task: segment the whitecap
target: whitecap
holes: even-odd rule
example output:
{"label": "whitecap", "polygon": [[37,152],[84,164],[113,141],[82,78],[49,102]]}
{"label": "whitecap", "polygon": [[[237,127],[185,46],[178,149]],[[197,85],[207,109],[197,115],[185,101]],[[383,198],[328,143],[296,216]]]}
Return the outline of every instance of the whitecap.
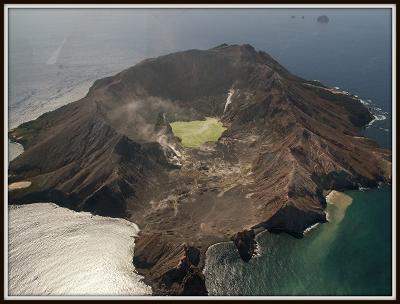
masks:
{"label": "whitecap", "polygon": [[262,256],[262,252],[261,247],[258,243],[256,243],[256,247],[254,251],[253,256],[255,258]]}
{"label": "whitecap", "polygon": [[368,105],[371,103],[362,99],[359,99],[360,102],[364,105]]}
{"label": "whitecap", "polygon": [[375,116],[374,114],[374,119],[367,125],[370,126],[376,121],[381,121],[386,119],[387,117],[385,115],[381,114],[376,114]]}
{"label": "whitecap", "polygon": [[306,235],[307,234],[312,230],[318,227],[320,223],[315,223],[317,224],[314,224],[311,226],[307,228],[303,231],[303,235]]}
{"label": "whitecap", "polygon": [[381,120],[385,120],[387,117],[385,115],[381,114],[377,115],[374,115],[375,119],[381,121]]}

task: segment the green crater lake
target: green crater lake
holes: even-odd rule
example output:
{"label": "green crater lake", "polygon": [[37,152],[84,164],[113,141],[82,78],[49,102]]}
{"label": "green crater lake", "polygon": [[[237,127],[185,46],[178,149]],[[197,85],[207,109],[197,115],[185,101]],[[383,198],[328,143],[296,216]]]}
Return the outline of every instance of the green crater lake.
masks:
{"label": "green crater lake", "polygon": [[204,272],[206,276],[206,284],[210,295],[267,295],[285,296],[300,295],[309,296],[314,295],[327,296],[331,295],[342,296],[366,296],[391,295],[392,281],[392,249],[391,244],[392,236],[391,199],[392,187],[384,186],[380,188],[363,191],[350,191],[345,193],[352,198],[352,203],[348,205],[328,204],[327,210],[329,222],[318,226],[310,231],[301,239],[296,239],[286,234],[273,234],[265,231],[257,236],[260,251],[260,255],[251,259],[249,263],[242,262],[232,243],[223,243],[214,245],[208,249]]}
{"label": "green crater lake", "polygon": [[191,121],[187,122],[183,121],[177,121],[170,124],[174,135],[180,138],[183,146],[188,147],[199,147],[205,143],[211,141],[217,141],[226,129],[220,121],[216,118],[207,117],[205,120]]}

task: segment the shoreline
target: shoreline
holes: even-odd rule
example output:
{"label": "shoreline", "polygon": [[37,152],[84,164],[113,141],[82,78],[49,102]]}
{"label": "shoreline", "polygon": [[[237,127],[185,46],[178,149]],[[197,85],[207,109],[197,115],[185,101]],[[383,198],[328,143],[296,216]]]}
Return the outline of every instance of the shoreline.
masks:
{"label": "shoreline", "polygon": [[[345,207],[346,209],[353,201],[352,197],[347,194],[343,191],[332,190],[328,190],[325,199],[327,204],[331,204],[336,206],[339,208]],[[267,229],[263,227],[251,228],[255,233],[255,240],[264,234],[268,233],[275,234],[274,232]],[[319,227],[325,223],[317,222],[306,228],[303,232],[303,236]],[[234,247],[233,241],[224,241],[216,243],[209,246],[205,251],[205,257],[208,251],[215,246],[222,244],[227,244],[232,243]],[[363,189],[355,190],[358,191],[365,191],[364,187]],[[254,254],[253,257],[257,257]],[[369,187],[365,189],[370,189]],[[326,212],[327,216],[329,214]],[[281,231],[285,233],[285,231]],[[203,270],[204,273],[204,267]],[[378,188],[380,187],[375,187]]]}
{"label": "shoreline", "polygon": [[24,152],[24,148],[23,145],[17,142],[13,141],[9,138],[8,137],[7,154],[7,158],[8,164]]}
{"label": "shoreline", "polygon": [[[328,204],[333,204],[339,207],[346,207],[350,205],[352,200],[350,196],[342,192],[333,190],[328,192],[326,196],[326,200]],[[232,241],[227,240],[220,242],[214,243],[209,246],[201,253],[203,261],[200,266],[200,271],[204,277],[204,285],[206,281],[205,270],[207,258],[207,253],[209,250],[217,245],[228,243],[226,244],[232,243],[233,247],[233,250],[237,251],[237,247],[235,245]],[[152,284],[145,281],[146,274],[138,272],[138,269],[134,263],[133,264],[136,273],[142,277],[141,281],[147,286],[151,287],[151,295],[160,295],[159,290],[153,290]],[[256,240],[258,246],[258,238],[262,235],[268,232],[276,234],[272,231],[269,231],[263,227],[253,228],[255,235],[254,240]],[[136,247],[137,239],[140,238],[140,230],[139,225],[132,221],[125,218],[121,218],[128,221],[134,225],[138,228],[138,234],[133,237],[133,246]],[[264,251],[260,252],[258,249],[252,257],[255,258],[268,252]],[[316,223],[310,227],[316,226],[316,228],[320,226],[320,223]],[[64,206],[57,205],[73,211],[77,211]],[[135,256],[135,248],[131,257],[134,258]],[[363,191],[361,190],[355,190],[358,191]],[[28,204],[22,204],[25,205],[30,205]],[[309,228],[309,226],[305,231]],[[315,228],[311,229],[314,230]]]}

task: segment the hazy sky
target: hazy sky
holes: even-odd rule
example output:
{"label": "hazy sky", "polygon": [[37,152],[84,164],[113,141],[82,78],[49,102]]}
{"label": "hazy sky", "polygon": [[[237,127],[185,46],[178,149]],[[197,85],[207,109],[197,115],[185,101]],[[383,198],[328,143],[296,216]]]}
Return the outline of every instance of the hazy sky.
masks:
{"label": "hazy sky", "polygon": [[[275,37],[280,36],[279,25],[286,28],[281,30],[288,30],[289,22],[303,20],[303,23],[314,22],[319,15],[325,14],[329,16],[332,23],[340,24],[344,20],[348,26],[348,20],[353,20],[353,27],[365,27],[365,29],[360,28],[360,36],[369,28],[365,21],[374,26],[385,26],[390,24],[390,9],[384,9],[227,9],[16,9],[12,9],[9,16],[10,26],[10,37],[38,35],[42,32],[51,35],[90,35],[92,39],[100,38],[110,33],[120,37],[139,36],[151,46],[153,39],[161,40],[167,49],[194,48],[206,48],[222,42],[233,43],[250,43],[257,44],[264,31],[271,36],[269,28],[276,28]],[[293,22],[293,27],[289,30],[296,30],[297,23]],[[290,16],[297,16],[294,20]],[[297,30],[302,31],[301,26]]]}

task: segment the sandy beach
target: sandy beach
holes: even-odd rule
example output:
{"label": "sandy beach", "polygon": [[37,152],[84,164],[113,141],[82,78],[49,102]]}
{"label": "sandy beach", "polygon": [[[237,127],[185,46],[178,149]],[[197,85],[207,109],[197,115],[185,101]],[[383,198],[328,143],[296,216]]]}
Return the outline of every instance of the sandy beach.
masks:
{"label": "sandy beach", "polygon": [[336,206],[338,210],[334,212],[334,221],[338,223],[344,218],[345,212],[348,206],[351,205],[352,201],[353,201],[352,197],[342,192],[337,191],[333,190],[326,196],[326,200],[328,204],[332,204]]}
{"label": "sandy beach", "polygon": [[339,207],[346,207],[352,203],[352,197],[342,192],[341,192],[334,190],[333,189],[326,197],[326,201],[329,203],[337,205]]}
{"label": "sandy beach", "polygon": [[31,184],[31,182],[29,181],[20,181],[22,182],[17,182],[13,183],[8,186],[8,190],[11,191],[13,190],[26,188],[30,186]]}

